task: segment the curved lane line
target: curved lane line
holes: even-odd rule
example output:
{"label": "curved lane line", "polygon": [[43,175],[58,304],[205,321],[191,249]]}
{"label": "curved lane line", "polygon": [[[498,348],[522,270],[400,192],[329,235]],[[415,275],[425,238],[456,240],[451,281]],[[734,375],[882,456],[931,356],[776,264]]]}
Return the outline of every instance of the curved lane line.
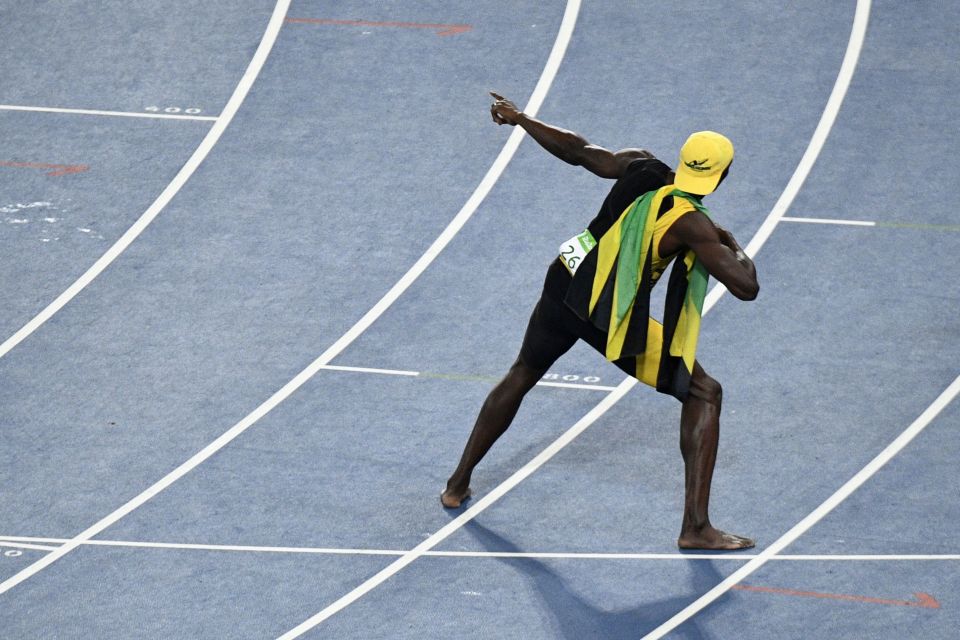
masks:
{"label": "curved lane line", "polygon": [[958,376],[915,421],[871,461],[811,513],[758,555],[706,593],[648,634],[642,640],[657,640],[676,628],[730,590],[736,588],[741,581],[771,560],[783,549],[792,543],[828,514],[861,486],[917,436],[960,392],[960,376]]}
{"label": "curved lane line", "polygon": [[[291,640],[311,629],[364,595],[426,553],[498,500],[549,460],[616,404],[638,381],[633,378],[626,378],[595,407],[533,459],[469,508],[403,556],[341,598],[300,625],[281,636],[277,640]],[[847,49],[833,89],[817,127],[799,164],[780,197],[745,250],[753,257],[767,240],[789,207],[812,168],[834,123],[850,83],[863,42],[871,0],[859,0]],[[718,283],[709,293],[704,303],[703,314],[707,313],[717,302],[727,289]]]}
{"label": "curved lane line", "polygon": [[[221,449],[283,401],[338,355],[358,337],[420,276],[465,224],[483,201],[511,160],[524,136],[523,129],[515,127],[502,150],[471,196],[436,240],[399,281],[351,328],[306,368],[243,419],[197,453],[143,492],[72,539],[57,550],[0,584],[0,594],[4,593],[86,542],[142,505],[171,485]],[[558,35],[544,69],[524,110],[531,115],[536,115],[545,98],[563,58],[579,11],[580,0],[569,0]],[[290,0],[281,0],[278,4],[261,47],[264,58],[272,45]],[[264,46],[270,36],[269,46]]]}
{"label": "curved lane line", "polygon": [[[373,589],[422,555],[449,534],[447,525],[422,543],[333,603],[280,637],[285,640],[302,635]],[[523,129],[515,127],[504,149],[477,190],[448,228],[414,267],[411,272],[419,268],[414,279],[434,258],[426,259],[437,246],[437,252],[447,244],[455,231],[444,239],[455,224],[457,231],[486,195],[516,150],[524,135]],[[540,79],[525,110],[535,116],[553,81],[571,39],[581,5],[580,0],[568,0],[557,37]],[[391,290],[379,304],[385,303],[384,310],[409,284],[402,279],[394,288],[398,292]],[[374,307],[368,315],[373,317],[367,322],[367,315],[353,328],[362,331],[383,311]],[[357,336],[349,337],[353,329],[340,340],[347,340],[342,349]],[[463,222],[457,222],[464,215]],[[419,264],[426,260],[420,269]]]}
{"label": "curved lane line", "polygon": [[[857,0],[857,4],[846,51],[839,73],[820,120],[805,152],[784,190],[766,219],[745,249],[747,254],[753,258],[769,238],[773,231],[785,215],[812,169],[826,141],[835,122],[849,87],[860,56],[868,25],[871,5],[871,0]],[[708,295],[704,304],[711,308],[727,289],[721,285],[713,288]]]}
{"label": "curved lane line", "polygon": [[[244,100],[263,66],[275,42],[291,0],[278,0],[263,37],[243,76],[219,117],[199,146],[173,180],[140,218],[87,272],[45,309],[19,331],[0,346],[0,358],[22,341],[64,306],[94,279],[122,253],[153,220],[183,186],[217,142]],[[4,593],[51,564],[109,525],[101,521],[45,557],[30,565],[0,584],[0,594]]]}
{"label": "curved lane line", "polygon": [[[772,556],[792,542],[847,497],[910,441],[955,396],[960,388],[959,376],[938,399],[899,437],[873,461],[812,513],[761,553],[758,558],[749,562],[712,589],[645,636],[644,640],[655,640],[662,637],[696,614],[759,568]],[[768,218],[745,250],[749,255],[754,255],[770,235],[776,225],[786,212],[810,171],[835,121],[853,76],[863,45],[870,16],[871,0],[858,0],[847,50],[835,85],[822,118],[797,170]],[[929,414],[925,423],[920,421]],[[708,299],[714,296],[715,288]],[[904,439],[913,430],[912,435]]]}
{"label": "curved lane line", "polygon": [[173,179],[135,223],[78,279],[52,302],[14,334],[0,345],[0,359],[34,332],[69,302],[107,268],[151,223],[181,189],[217,143],[249,92],[273,46],[291,0],[278,0],[263,37],[245,72],[223,110],[197,148]]}

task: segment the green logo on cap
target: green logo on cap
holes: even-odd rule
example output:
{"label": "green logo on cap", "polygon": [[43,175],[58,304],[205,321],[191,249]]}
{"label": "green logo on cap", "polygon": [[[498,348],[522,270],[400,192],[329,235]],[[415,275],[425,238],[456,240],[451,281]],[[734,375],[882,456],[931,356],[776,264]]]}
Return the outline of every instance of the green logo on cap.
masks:
{"label": "green logo on cap", "polygon": [[693,171],[698,172],[704,172],[712,170],[714,166],[704,166],[708,161],[709,163],[709,158],[699,161],[694,160],[689,162],[684,163],[687,167]]}

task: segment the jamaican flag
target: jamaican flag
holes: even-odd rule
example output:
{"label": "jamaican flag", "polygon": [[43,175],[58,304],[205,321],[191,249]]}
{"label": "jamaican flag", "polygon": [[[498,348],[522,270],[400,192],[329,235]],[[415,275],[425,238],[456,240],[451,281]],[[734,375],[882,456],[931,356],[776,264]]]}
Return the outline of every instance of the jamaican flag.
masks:
{"label": "jamaican flag", "polygon": [[[655,339],[661,333],[648,327],[656,322],[649,318],[649,297],[652,284],[652,248],[657,215],[665,197],[681,198],[692,207],[709,215],[697,196],[686,193],[671,185],[646,193],[633,202],[599,240],[597,246],[587,255],[574,275],[564,302],[583,320],[589,322],[606,334],[605,357],[614,362],[627,358],[636,358],[636,371],[650,371],[656,366],[656,389],[685,401],[693,368],[708,274],[693,252],[689,250],[682,259],[676,261],[669,280],[665,306],[662,344],[659,349],[648,349],[648,330]],[[645,361],[659,355],[659,363]]]}

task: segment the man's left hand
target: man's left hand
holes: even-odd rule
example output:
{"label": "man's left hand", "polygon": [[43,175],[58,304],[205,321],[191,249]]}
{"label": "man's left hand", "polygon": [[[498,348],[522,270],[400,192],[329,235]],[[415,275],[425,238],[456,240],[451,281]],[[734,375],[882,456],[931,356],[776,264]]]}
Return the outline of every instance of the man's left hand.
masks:
{"label": "man's left hand", "polygon": [[494,122],[499,125],[506,124],[513,126],[518,123],[522,113],[515,104],[491,90],[490,95],[496,100],[491,106],[491,114]]}

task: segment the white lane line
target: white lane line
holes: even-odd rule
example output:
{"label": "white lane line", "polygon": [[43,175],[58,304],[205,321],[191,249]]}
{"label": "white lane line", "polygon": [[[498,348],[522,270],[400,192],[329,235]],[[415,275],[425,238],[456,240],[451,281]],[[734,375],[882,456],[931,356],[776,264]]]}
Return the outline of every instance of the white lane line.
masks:
{"label": "white lane line", "polygon": [[[412,377],[424,377],[440,379],[460,379],[457,375],[436,374],[407,370],[400,370],[360,367],[336,365],[320,365],[317,370],[326,370],[375,374]],[[563,382],[540,381],[536,384],[539,386],[587,390],[612,391],[615,387],[599,385]]]}
{"label": "white lane line", "polygon": [[[463,558],[512,558],[590,560],[644,560],[659,561],[670,560],[691,561],[708,560],[747,561],[759,558],[758,554],[740,553],[735,554],[683,553],[613,553],[591,552],[508,552],[486,551],[444,551],[430,550],[422,555],[432,557]],[[276,553],[328,555],[350,555],[403,556],[406,550],[277,546],[237,545],[111,540],[95,539],[83,542],[83,546],[92,546],[230,552]],[[960,561],[960,554],[781,554],[770,558],[771,561],[840,562],[854,561],[867,562]],[[0,536],[0,547],[18,545],[9,541],[16,540],[24,548],[51,550],[55,547],[25,544],[21,541],[63,544],[71,539]]]}
{"label": "white lane line", "polygon": [[0,540],[0,548],[12,548],[36,550],[49,551],[54,551],[57,547],[21,542],[15,542],[4,540]]}
{"label": "white lane line", "polygon": [[[352,603],[423,555],[492,504],[544,464],[619,401],[638,382],[633,378],[626,378],[595,407],[537,456],[452,521],[397,560],[357,587],[278,639],[289,640],[299,636]],[[780,197],[745,251],[753,257],[770,236],[792,202],[813,166],[834,123],[853,74],[862,44],[870,4],[869,0],[859,0],[847,50],[835,84],[813,136],[798,166]],[[706,314],[718,301],[726,289],[718,283],[709,293],[705,300],[702,315]]]}
{"label": "white lane line", "polygon": [[181,189],[215,146],[240,107],[261,70],[282,25],[290,0],[278,0],[263,37],[245,72],[223,110],[197,148],[168,185],[134,224],[78,279],[52,302],[14,334],[0,345],[0,359],[36,330],[68,303],[108,267],[147,227]]}
{"label": "white lane line", "polygon": [[[379,573],[282,636],[286,639],[301,635],[372,589],[411,562],[421,553],[427,550],[449,534],[443,534],[458,518]],[[568,0],[557,37],[542,74],[524,110],[535,116],[546,96],[564,57],[574,29],[581,4],[580,0]],[[523,129],[515,127],[495,164],[464,208],[472,214],[503,171],[524,137]],[[372,315],[368,322],[366,317],[357,325],[361,332],[380,315],[393,300],[394,295],[382,309],[373,308],[368,316]],[[349,332],[344,336],[345,344],[336,351],[336,354],[357,337]],[[449,239],[442,236],[434,244],[439,246],[437,251],[448,243]],[[410,285],[402,280],[394,289],[399,289],[396,296]],[[417,272],[417,276],[433,258],[432,257]],[[451,225],[457,224],[457,229],[463,225],[455,220]],[[461,211],[458,218],[465,213]],[[393,290],[385,298],[390,297]]]}
{"label": "white lane line", "polygon": [[960,554],[868,554],[858,555],[854,554],[836,555],[825,555],[779,554],[768,559],[774,561],[880,561],[895,561],[899,562],[922,561],[960,561]]}
{"label": "white lane line", "polygon": [[[494,552],[454,551],[429,551],[422,555],[434,557],[476,558],[564,559],[577,560],[597,560],[692,561],[706,560],[749,561],[759,557],[757,554],[687,553],[575,553],[553,552]],[[917,554],[903,555],[889,554],[857,555],[853,554],[839,555],[824,554],[818,555],[784,555],[775,556],[769,559],[775,561],[796,561],[819,562],[852,561],[895,561],[899,562],[922,561],[960,561],[960,554]]]}
{"label": "white lane line", "polygon": [[[167,187],[134,225],[83,275],[51,304],[20,330],[0,346],[0,358],[34,331],[66,304],[104,270],[145,229],[182,187],[209,153],[233,118],[260,72],[275,42],[291,0],[278,0],[261,41],[243,76],[220,115],[199,146]],[[57,560],[77,547],[80,542],[90,538],[147,500],[163,488],[159,483],[120,509],[89,528],[61,547],[1,583],[0,594],[4,593]],[[185,472],[179,469],[168,476],[173,481]]]}
{"label": "white lane line", "polygon": [[862,226],[875,226],[878,224],[873,221],[867,221],[836,219],[807,218],[803,217],[783,217],[780,219],[784,222],[804,223],[823,224],[841,225]]}
{"label": "white lane line", "polygon": [[39,112],[84,115],[107,116],[179,120],[210,121],[217,121],[217,116],[203,116],[188,114],[175,114],[140,112],[129,112],[100,110],[44,107],[0,104],[0,110],[28,112]]}
{"label": "white lane line", "polygon": [[951,232],[960,231],[960,225],[938,224],[930,224],[910,222],[878,221],[872,221],[840,219],[806,218],[798,217],[782,217],[781,221],[786,222],[818,224],[837,225],[842,225],[921,230],[947,232]]}
{"label": "white lane line", "polygon": [[317,370],[328,370],[350,372],[366,373],[388,375],[417,377],[421,373],[416,371],[372,368],[334,365],[319,365]]}
{"label": "white lane line", "polygon": [[[812,168],[835,122],[853,77],[863,45],[869,21],[871,0],[858,0],[851,32],[841,68],[823,114],[808,148],[795,172],[767,220],[745,251],[752,256],[772,232],[779,218],[783,217]],[[697,613],[755,569],[751,569],[737,578],[732,579],[756,562],[760,567],[765,560],[756,559],[744,567],[648,634],[645,639],[653,640],[662,637]],[[774,555],[780,548],[776,549],[768,555]],[[753,245],[761,237],[759,245]],[[767,551],[776,547],[776,542]],[[775,213],[777,217],[770,223]]]}
{"label": "white lane line", "polygon": [[472,506],[422,542],[366,581],[293,629],[280,636],[280,640],[289,640],[305,633],[363,596],[416,560],[424,555],[500,498],[544,464],[612,406],[627,392],[631,385],[621,384],[572,427],[532,460],[480,499]]}
{"label": "white lane line", "polygon": [[816,524],[852,494],[918,435],[960,392],[960,375],[920,416],[879,454],[811,513],[764,550],[756,557],[647,635],[646,639],[655,640],[664,636],[706,607],[761,567]]}
{"label": "white lane line", "polygon": [[0,541],[34,542],[39,543],[48,543],[61,544],[68,541],[67,539],[34,537],[14,536],[0,536]]}
{"label": "white lane line", "polygon": [[[744,251],[753,258],[767,240],[786,213],[812,169],[831,131],[850,85],[860,54],[865,36],[870,12],[871,0],[857,0],[857,6],[846,51],[837,78],[819,122],[804,154],[784,190],[766,219]],[[707,297],[706,304],[710,305],[721,297],[727,288],[718,285],[712,289]]]}
{"label": "white lane line", "polygon": [[600,385],[573,383],[542,381],[535,384],[539,386],[566,388],[584,390],[607,391],[612,391],[616,389],[615,387]]}
{"label": "white lane line", "polygon": [[362,549],[332,548],[288,547],[234,545],[217,545],[182,543],[141,542],[133,541],[89,540],[82,544],[89,546],[100,546],[167,549],[220,551],[237,552],[281,553],[315,554],[320,555],[356,555],[399,556],[405,552],[397,550]]}
{"label": "white lane line", "polygon": [[[164,490],[221,449],[283,401],[338,355],[368,328],[426,269],[459,231],[480,205],[494,185],[515,153],[524,135],[522,128],[514,127],[507,142],[478,186],[458,213],[428,249],[396,284],[347,332],[305,369],[239,422],[182,464],[140,494],[75,537],[58,549],[0,584],[0,595],[54,562],[121,519]],[[569,0],[556,42],[543,71],[524,111],[535,116],[544,100],[565,52],[579,6],[579,0]],[[259,71],[282,23],[290,0],[279,0],[263,40],[245,77],[250,76],[247,89]],[[242,98],[235,103],[232,97],[221,117],[231,118]],[[221,125],[218,120],[211,133]],[[259,59],[255,72],[250,72]]]}

